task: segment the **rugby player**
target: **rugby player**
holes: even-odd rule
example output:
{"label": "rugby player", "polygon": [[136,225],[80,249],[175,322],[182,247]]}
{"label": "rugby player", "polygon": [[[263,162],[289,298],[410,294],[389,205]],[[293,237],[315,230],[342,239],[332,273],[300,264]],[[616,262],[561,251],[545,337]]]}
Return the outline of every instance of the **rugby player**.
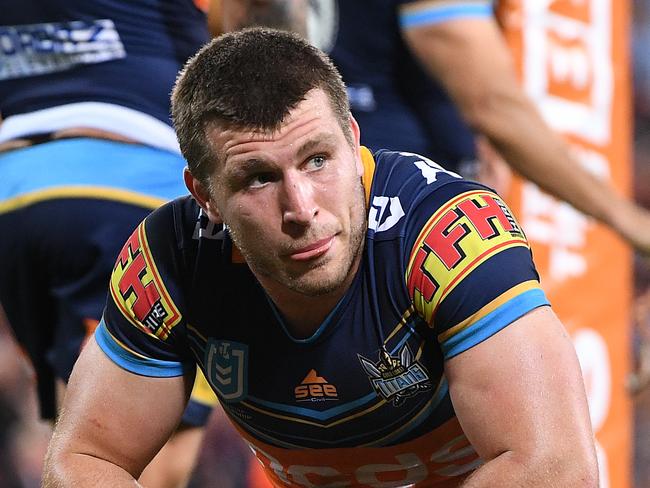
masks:
{"label": "rugby player", "polygon": [[121,250],[111,277],[109,298],[102,321],[74,367],[62,413],[49,448],[44,486],[133,486],[145,466],[172,433],[184,409],[196,364],[202,369],[228,415],[277,486],[542,487],[597,487],[598,471],[583,382],[572,343],[542,292],[524,233],[501,198],[485,186],[467,181],[417,153],[380,150],[373,154],[359,143],[360,128],[350,114],[344,84],[327,56],[295,35],[268,29],[248,29],[219,37],[201,50],[187,65],[174,87],[172,111],[180,144],[188,165],[183,178],[192,195],[166,204],[143,221]]}

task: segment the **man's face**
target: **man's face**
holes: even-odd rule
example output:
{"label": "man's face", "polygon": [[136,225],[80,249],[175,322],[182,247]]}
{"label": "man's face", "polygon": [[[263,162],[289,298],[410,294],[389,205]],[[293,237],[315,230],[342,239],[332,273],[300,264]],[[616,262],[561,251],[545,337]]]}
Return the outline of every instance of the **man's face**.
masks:
{"label": "man's face", "polygon": [[356,123],[351,122],[355,147],[350,145],[332,111],[328,98],[321,89],[309,91],[305,100],[292,110],[277,132],[256,132],[214,128],[207,134],[220,158],[211,179],[211,199],[229,228],[232,237],[251,269],[264,285],[280,286],[310,296],[317,296],[337,290],[350,278],[356,267],[362,249],[366,226],[365,196],[361,181],[362,169]]}

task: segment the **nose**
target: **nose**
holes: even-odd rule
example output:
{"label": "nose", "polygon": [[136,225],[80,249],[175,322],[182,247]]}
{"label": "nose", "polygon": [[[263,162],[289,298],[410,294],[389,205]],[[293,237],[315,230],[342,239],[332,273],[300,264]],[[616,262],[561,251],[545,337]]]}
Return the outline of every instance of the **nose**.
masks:
{"label": "nose", "polygon": [[318,213],[318,208],[314,196],[314,190],[313,185],[308,176],[299,174],[291,174],[285,176],[282,187],[282,202],[283,224],[293,224],[301,226],[308,226],[313,220]]}

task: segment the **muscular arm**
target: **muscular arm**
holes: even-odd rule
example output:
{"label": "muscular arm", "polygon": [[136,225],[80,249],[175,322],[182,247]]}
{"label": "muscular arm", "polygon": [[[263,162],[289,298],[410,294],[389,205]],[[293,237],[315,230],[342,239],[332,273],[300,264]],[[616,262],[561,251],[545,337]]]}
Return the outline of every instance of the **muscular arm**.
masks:
{"label": "muscular arm", "polygon": [[572,344],[563,327],[549,307],[542,307],[532,311],[487,340],[451,359],[446,364],[446,372],[449,382],[452,401],[462,427],[472,445],[486,462],[465,482],[464,487],[475,488],[487,486],[518,487],[598,487],[597,463],[582,377]]}
{"label": "muscular arm", "polygon": [[58,421],[49,447],[44,474],[44,488],[70,487],[121,486],[139,486],[136,481],[144,468],[171,435],[179,421],[189,393],[193,378],[150,378],[133,374],[119,368],[99,348],[93,336],[82,352],[74,368],[68,387],[62,413]]}
{"label": "muscular arm", "polygon": [[584,170],[571,154],[567,143],[546,124],[517,81],[510,53],[494,20],[486,18],[467,18],[409,28],[404,31],[404,38],[416,56],[431,75],[441,82],[468,122],[475,130],[486,136],[513,169],[552,195],[571,204],[577,209],[611,227],[639,250],[650,253],[650,214],[615,192],[611,186]]}

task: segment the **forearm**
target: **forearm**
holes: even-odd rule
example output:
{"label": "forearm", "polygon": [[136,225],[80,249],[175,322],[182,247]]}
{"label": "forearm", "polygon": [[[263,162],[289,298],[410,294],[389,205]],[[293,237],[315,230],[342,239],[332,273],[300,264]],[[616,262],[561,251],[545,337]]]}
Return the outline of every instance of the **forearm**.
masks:
{"label": "forearm", "polygon": [[493,487],[506,488],[510,487],[527,488],[597,488],[598,480],[589,469],[582,469],[583,463],[572,460],[565,462],[555,459],[536,460],[533,458],[519,457],[511,451],[507,451],[486,463],[478,469],[462,484],[462,488],[476,488]]}
{"label": "forearm", "polygon": [[89,455],[76,453],[56,456],[48,456],[43,475],[43,488],[63,488],[72,487],[77,488],[103,486],[132,488],[141,486],[132,475],[122,468],[105,460]]}
{"label": "forearm", "polygon": [[413,29],[406,32],[406,37],[417,56],[432,76],[440,81],[467,122],[475,131],[485,136],[498,151],[511,168],[555,197],[569,203],[582,212],[621,231],[617,218],[623,210],[629,210],[630,203],[613,189],[607,181],[600,180],[583,168],[564,139],[549,127],[522,89],[517,79],[511,55],[495,23],[486,19],[468,19],[441,23],[426,29]]}
{"label": "forearm", "polygon": [[584,168],[573,154],[569,146],[560,136],[547,126],[530,101],[517,94],[506,94],[501,97],[495,95],[493,103],[487,102],[479,110],[483,113],[469,115],[473,125],[478,131],[484,134],[514,170],[553,196],[570,204],[578,210],[608,225],[616,227],[616,217],[627,203],[625,198],[615,191],[608,181],[601,180]]}

